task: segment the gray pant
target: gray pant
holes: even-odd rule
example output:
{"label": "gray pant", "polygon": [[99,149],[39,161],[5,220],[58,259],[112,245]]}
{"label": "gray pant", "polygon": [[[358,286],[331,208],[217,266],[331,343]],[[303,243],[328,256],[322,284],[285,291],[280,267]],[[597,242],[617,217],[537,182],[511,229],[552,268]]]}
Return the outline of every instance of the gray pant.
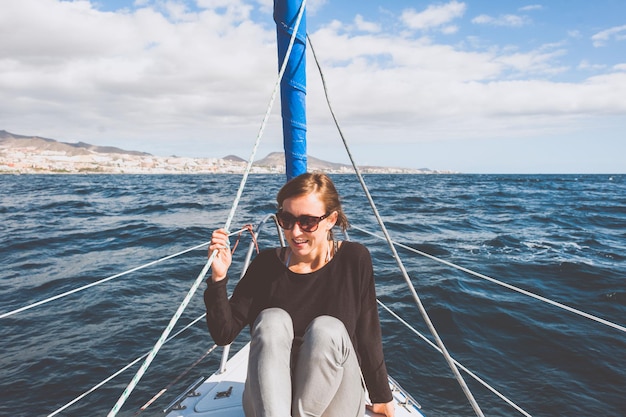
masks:
{"label": "gray pant", "polygon": [[291,317],[283,309],[271,308],[264,311],[259,315],[252,328],[248,373],[243,396],[243,404],[246,417],[359,417],[364,415],[365,407],[364,390],[359,365],[351,342],[344,325],[340,320],[329,316],[321,316],[314,319],[306,329],[303,342],[297,355],[292,355],[292,348],[294,333]]}

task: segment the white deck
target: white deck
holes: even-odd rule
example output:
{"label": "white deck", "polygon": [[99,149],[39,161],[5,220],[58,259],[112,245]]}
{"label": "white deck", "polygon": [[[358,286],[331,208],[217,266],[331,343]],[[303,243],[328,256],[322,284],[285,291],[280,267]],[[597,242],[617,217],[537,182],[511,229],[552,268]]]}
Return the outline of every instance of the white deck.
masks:
{"label": "white deck", "polygon": [[[246,375],[249,346],[248,344],[229,360],[226,371],[220,375],[214,374],[205,381],[197,381],[197,387],[191,387],[169,407],[169,412],[166,417],[244,417],[241,401]],[[390,384],[396,403],[396,417],[424,417],[415,405],[414,401],[402,392],[392,380]],[[365,416],[376,416],[367,410]]]}

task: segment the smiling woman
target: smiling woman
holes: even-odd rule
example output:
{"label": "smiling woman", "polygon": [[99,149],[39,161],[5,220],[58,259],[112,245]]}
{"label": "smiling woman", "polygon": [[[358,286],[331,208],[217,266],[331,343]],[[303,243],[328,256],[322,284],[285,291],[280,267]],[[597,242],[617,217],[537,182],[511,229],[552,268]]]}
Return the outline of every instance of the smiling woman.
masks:
{"label": "smiling woman", "polygon": [[324,174],[307,174],[298,176],[286,183],[277,195],[279,224],[283,227],[288,247],[266,250],[255,258],[229,300],[226,291],[226,274],[231,262],[227,231],[221,229],[214,232],[209,251],[219,251],[212,264],[212,274],[204,297],[207,310],[207,323],[215,343],[222,345],[229,344],[246,325],[251,328],[250,361],[243,397],[245,416],[270,415],[321,415],[341,417],[362,415],[365,404],[365,388],[372,402],[371,409],[390,417],[395,413],[383,353],[371,258],[368,250],[358,243],[334,241],[331,230],[335,225],[345,229],[347,222],[339,201],[339,196],[331,180]]}

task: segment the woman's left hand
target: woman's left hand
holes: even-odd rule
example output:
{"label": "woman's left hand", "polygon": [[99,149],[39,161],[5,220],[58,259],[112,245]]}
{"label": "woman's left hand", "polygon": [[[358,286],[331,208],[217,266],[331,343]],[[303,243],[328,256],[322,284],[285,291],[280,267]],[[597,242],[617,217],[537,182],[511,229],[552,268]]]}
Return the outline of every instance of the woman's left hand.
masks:
{"label": "woman's left hand", "polygon": [[378,403],[370,405],[366,407],[372,411],[372,412],[383,415],[387,417],[394,417],[395,409],[394,405],[394,401],[393,400],[387,403]]}

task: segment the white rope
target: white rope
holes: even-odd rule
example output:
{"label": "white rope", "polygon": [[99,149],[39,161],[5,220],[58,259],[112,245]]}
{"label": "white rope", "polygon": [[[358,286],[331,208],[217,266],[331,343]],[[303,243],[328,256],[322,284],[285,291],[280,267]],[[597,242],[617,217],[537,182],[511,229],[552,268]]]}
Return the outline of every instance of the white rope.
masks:
{"label": "white rope", "polygon": [[[88,395],[92,393],[106,384],[133,366],[141,360],[145,358],[150,353],[146,353],[128,364],[93,387],[87,391],[77,397],[63,406],[50,414],[46,417],[52,417],[58,414],[84,398]],[[206,316],[206,312],[191,322],[172,336],[166,340],[165,344],[166,343],[173,339],[177,337],[182,333],[187,330],[198,322]]]}
{"label": "white rope", "polygon": [[209,241],[179,252],[142,265],[97,281],[68,291],[34,303],[0,315],[0,319],[8,317],[13,315],[53,301],[62,298],[112,280],[129,274],[148,267],[179,256],[206,246],[210,244],[210,241]]}
{"label": "white rope", "polygon": [[[160,337],[140,368],[109,413],[107,417],[115,417],[142,377],[160,349],[168,335],[171,331],[183,312],[207,273],[217,253],[216,249],[211,255],[182,302]],[[235,214],[238,204],[240,200],[256,154],[260,141],[262,135],[270,115],[273,104],[280,86],[280,82],[285,71],[302,17],[305,9],[306,0],[303,0],[300,9],[288,48],[266,113],[258,134],[250,157],[230,212],[223,229],[229,229]]]}
{"label": "white rope", "polygon": [[[532,416],[494,388],[485,381],[454,359],[453,358],[454,363],[460,368],[474,379],[512,407],[525,416],[530,417]],[[391,315],[433,348],[441,353],[441,350],[436,345],[408,323],[379,300],[377,299],[378,304],[387,311]]]}
{"label": "white rope", "polygon": [[[415,253],[477,277],[491,282],[522,294],[562,309],[586,318],[621,331],[626,333],[626,327],[620,325],[568,306],[509,284],[488,276],[444,260],[429,254],[399,243],[394,242],[394,244]],[[384,240],[384,237],[355,226],[352,227],[362,232],[379,239]]]}
{"label": "white rope", "polygon": [[313,46],[310,37],[308,37],[312,52],[320,74],[327,103],[333,119],[352,165],[382,231],[385,236],[391,251],[412,295],[415,302],[426,324],[441,350],[443,355],[474,411],[478,417],[484,417],[483,413],[456,366],[439,335],[422,303],[400,258],[384,223],[378,211],[375,203],[355,162],[331,105],[322,70],[315,54]]}
{"label": "white rope", "polygon": [[[161,258],[139,266],[83,286],[68,291],[11,311],[1,314],[0,315],[0,319],[5,318],[56,300],[85,290],[90,288],[124,276],[137,271],[157,264],[207,246],[211,243],[208,241],[184,250]],[[235,232],[231,233],[230,236],[247,230],[245,227]]]}

